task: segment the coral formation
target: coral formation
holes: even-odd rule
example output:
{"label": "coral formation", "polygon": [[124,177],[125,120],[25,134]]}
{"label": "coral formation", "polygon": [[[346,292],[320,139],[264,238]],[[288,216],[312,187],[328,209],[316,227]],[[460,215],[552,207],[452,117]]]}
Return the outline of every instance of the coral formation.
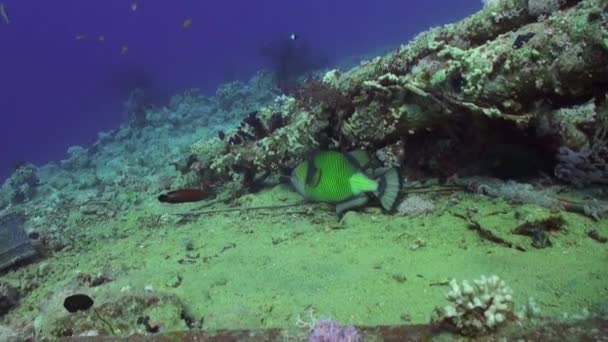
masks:
{"label": "coral formation", "polygon": [[[28,201],[33,198],[36,194],[40,181],[38,173],[38,168],[32,164],[26,163],[25,164],[18,166],[9,179],[7,179],[0,189],[0,197],[4,199],[5,204],[19,204]],[[2,206],[2,200],[0,199],[0,209]]]}
{"label": "coral formation", "polygon": [[449,324],[455,328],[457,332],[467,336],[478,336],[494,331],[499,327],[514,318],[514,313],[512,291],[499,277],[494,275],[489,277],[482,276],[478,279],[474,280],[472,284],[465,280],[460,284],[454,279],[449,282],[450,290],[445,296],[451,304],[437,310],[437,321]]}

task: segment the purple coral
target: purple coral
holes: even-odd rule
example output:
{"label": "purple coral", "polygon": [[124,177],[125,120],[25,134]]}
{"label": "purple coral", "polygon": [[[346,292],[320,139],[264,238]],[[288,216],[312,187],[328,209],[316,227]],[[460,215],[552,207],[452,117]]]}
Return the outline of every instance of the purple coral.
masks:
{"label": "purple coral", "polygon": [[363,335],[353,326],[341,326],[338,322],[330,320],[320,320],[316,322],[309,335],[309,342],[363,342]]}

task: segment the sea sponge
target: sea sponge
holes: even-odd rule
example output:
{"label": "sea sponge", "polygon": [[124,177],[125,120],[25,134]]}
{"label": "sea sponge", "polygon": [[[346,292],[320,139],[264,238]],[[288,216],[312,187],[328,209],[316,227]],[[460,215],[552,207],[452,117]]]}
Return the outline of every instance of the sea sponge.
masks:
{"label": "sea sponge", "polygon": [[446,296],[450,304],[435,310],[438,315],[436,322],[448,324],[454,327],[458,333],[467,336],[477,336],[486,334],[494,331],[509,320],[515,318],[512,291],[498,276],[494,275],[489,277],[482,276],[471,284],[465,280],[460,284],[454,279],[449,282],[450,289]]}

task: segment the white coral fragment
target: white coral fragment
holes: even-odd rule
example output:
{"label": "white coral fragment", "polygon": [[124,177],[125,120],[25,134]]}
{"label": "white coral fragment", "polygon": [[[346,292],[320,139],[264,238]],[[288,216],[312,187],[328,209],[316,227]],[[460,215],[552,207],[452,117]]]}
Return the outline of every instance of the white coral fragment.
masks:
{"label": "white coral fragment", "polygon": [[453,279],[449,284],[450,288],[445,297],[452,303],[438,310],[439,320],[453,324],[461,334],[469,336],[476,336],[486,334],[495,330],[507,321],[509,317],[514,317],[513,308],[512,290],[498,276],[494,275],[489,277],[483,276],[472,283],[465,280],[460,283]]}

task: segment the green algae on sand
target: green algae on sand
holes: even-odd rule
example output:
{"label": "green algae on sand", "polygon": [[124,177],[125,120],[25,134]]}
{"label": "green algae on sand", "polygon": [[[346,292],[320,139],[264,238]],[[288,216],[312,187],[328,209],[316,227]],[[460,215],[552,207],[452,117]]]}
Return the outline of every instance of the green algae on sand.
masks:
{"label": "green algae on sand", "polygon": [[[449,279],[472,279],[484,274],[497,274],[513,288],[515,304],[522,307],[531,296],[541,307],[543,315],[556,316],[595,307],[608,291],[603,280],[608,274],[604,261],[608,252],[599,244],[586,236],[585,229],[592,224],[604,234],[608,234],[606,222],[597,223],[575,214],[562,213],[567,231],[553,236],[553,247],[543,249],[527,248],[525,252],[493,243],[479,237],[456,213],[474,210],[476,220],[484,226],[524,246],[530,247],[529,237],[511,234],[510,230],[522,222],[554,215],[549,210],[530,205],[515,205],[470,194],[456,194],[434,198],[437,208],[431,213],[415,217],[385,216],[376,209],[347,213],[341,222],[333,215],[329,206],[315,206],[314,210],[248,211],[202,215],[193,221],[179,224],[169,220],[170,213],[161,214],[157,226],[129,225],[135,220],[164,211],[157,204],[147,203],[115,220],[86,227],[100,236],[87,246],[60,253],[45,263],[51,271],[40,275],[36,264],[4,276],[10,282],[17,283],[36,277],[39,282],[22,304],[5,318],[10,322],[34,320],[49,296],[66,287],[78,287],[78,275],[108,272],[112,280],[90,290],[118,296],[123,289],[157,291],[180,299],[192,319],[202,320],[206,329],[275,328],[294,328],[297,322],[311,313],[318,318],[329,318],[363,326],[428,323],[434,307],[444,305],[445,281]],[[239,200],[243,206],[258,206],[297,201],[297,196],[282,185],[255,195],[246,195]],[[129,233],[118,238],[107,236],[103,232],[125,224],[129,226]]]}

